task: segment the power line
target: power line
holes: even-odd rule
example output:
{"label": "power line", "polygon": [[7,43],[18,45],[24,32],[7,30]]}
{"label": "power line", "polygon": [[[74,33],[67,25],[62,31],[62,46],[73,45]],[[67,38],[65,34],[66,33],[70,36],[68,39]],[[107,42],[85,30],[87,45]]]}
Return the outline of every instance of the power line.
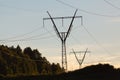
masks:
{"label": "power line", "polygon": [[[76,38],[72,33],[71,35],[72,43],[70,44],[74,45],[73,40],[75,43],[76,44],[81,46],[82,45],[81,41]],[[77,30],[83,26],[76,26],[78,27],[74,27],[73,30],[73,31],[76,30]],[[77,31],[73,32],[75,33]],[[77,37],[79,37],[78,35]]]}
{"label": "power line", "polygon": [[20,8],[20,7],[11,6],[4,4],[0,4],[0,7],[12,8],[13,9],[25,11],[34,12],[34,13],[37,12],[39,11],[35,11],[31,9]]}
{"label": "power line", "polygon": [[13,39],[26,36],[27,35],[32,34],[32,33],[40,30],[42,28],[40,27],[39,27],[35,29],[26,33],[15,36],[7,38],[5,38],[1,40],[0,41],[5,41],[6,40]]}
{"label": "power line", "polygon": [[94,40],[97,45],[103,49],[104,49],[105,52],[109,54],[111,54],[106,48],[101,45],[101,43],[99,43],[95,37],[89,32],[85,26],[82,27],[85,29],[85,30],[93,40]]}
{"label": "power line", "polygon": [[[119,17],[119,15],[115,16],[109,15],[99,14],[92,12],[87,11],[76,7],[70,4],[64,2],[60,0],[55,0],[58,2],[66,6],[76,9],[78,9],[78,10],[88,14],[99,16],[106,17]],[[98,46],[102,48],[105,52],[113,56],[114,55],[110,53],[105,47],[100,44],[102,43],[99,43],[95,37],[89,32],[85,26],[83,26],[85,30],[89,35],[95,42]]]}
{"label": "power line", "polygon": [[[1,42],[6,43],[10,42],[23,41],[29,41],[34,40],[45,39],[50,38],[56,35],[51,35],[49,36],[47,32],[37,35],[35,35],[30,37],[19,39],[12,39],[8,40],[10,39],[6,40],[2,40]],[[47,35],[48,35],[48,36],[47,37]]]}
{"label": "power line", "polygon": [[[46,29],[42,26],[43,27],[39,27],[29,32],[19,35],[7,38],[0,40],[0,43],[1,41],[4,45],[4,43],[17,42],[26,41],[30,41],[42,39],[46,39],[50,38],[48,39],[55,37],[55,35],[50,32],[53,32]],[[35,35],[28,37],[20,39],[15,39],[18,38],[23,37],[27,35],[31,34],[41,29],[42,29],[43,29],[47,31],[47,32],[39,34],[40,35]],[[50,34],[52,35],[47,35]]]}
{"label": "power line", "polygon": [[27,40],[32,39],[39,37],[41,37],[42,39],[43,36],[46,37],[45,35],[48,35],[48,32],[43,33],[38,35],[30,36],[32,37],[23,38],[23,40],[26,40],[29,39]]}
{"label": "power line", "polygon": [[19,42],[23,41],[27,41],[38,40],[42,39],[46,39],[50,38],[49,39],[54,37],[52,36],[46,36],[44,37],[38,38],[34,39],[36,38],[31,39],[27,38],[26,39],[22,39],[10,40],[3,41],[2,43],[6,43],[13,42],[18,42],[19,40]]}
{"label": "power line", "polygon": [[[44,26],[44,28],[49,34],[53,35],[53,33],[46,28]],[[59,39],[57,37],[56,39],[59,41]]]}
{"label": "power line", "polygon": [[[102,47],[102,44],[98,42],[98,40],[93,36],[91,32],[89,32],[87,28],[84,26],[83,27],[84,29],[88,34],[95,42],[95,43],[107,53],[113,56],[115,56],[109,52],[103,45]],[[78,40],[73,38],[76,38],[71,35],[72,37],[75,41],[76,42],[78,42]]]}
{"label": "power line", "polygon": [[78,8],[70,4],[64,2],[60,0],[55,0],[58,2],[69,7],[76,9],[78,9],[78,10],[88,14],[99,16],[108,17],[118,17],[119,15],[116,16],[110,15],[98,14],[99,13],[89,12],[89,11]]}
{"label": "power line", "polygon": [[120,8],[114,5],[110,2],[106,0],[104,0],[105,2],[114,8],[118,9],[119,11],[120,9]]}

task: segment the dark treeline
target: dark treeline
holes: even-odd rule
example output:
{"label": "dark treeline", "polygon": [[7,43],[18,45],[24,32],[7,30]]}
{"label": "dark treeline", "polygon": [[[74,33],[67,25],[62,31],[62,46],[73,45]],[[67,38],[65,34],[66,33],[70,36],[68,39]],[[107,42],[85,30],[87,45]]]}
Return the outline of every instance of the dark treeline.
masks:
{"label": "dark treeline", "polygon": [[119,68],[117,69],[112,66],[113,65],[105,64],[99,64],[97,65],[93,65],[86,67],[85,68],[73,71],[60,74],[50,75],[41,75],[27,76],[23,76],[13,77],[11,78],[12,77],[2,78],[0,80],[120,80],[120,70]]}
{"label": "dark treeline", "polygon": [[12,45],[12,47],[9,47],[1,45],[0,48],[0,80],[120,80],[120,68],[113,68],[115,67],[109,64],[101,64],[88,66],[78,70],[68,72],[64,72],[64,71],[60,66],[59,64],[52,63],[52,64],[44,57],[42,57],[41,53],[36,49],[33,50],[29,47],[28,47],[23,50],[18,45],[15,49]]}
{"label": "dark treeline", "polygon": [[114,66],[107,64],[97,64],[99,65],[94,65],[88,66],[82,69],[70,72],[65,74],[67,79],[68,80],[120,80],[120,68],[114,68]]}
{"label": "dark treeline", "polygon": [[13,47],[3,46],[5,45],[0,45],[0,76],[3,77],[9,77],[22,76],[37,75],[51,75],[58,74],[64,72],[64,71],[60,66],[57,62],[57,64],[53,63],[51,63],[44,57],[42,57],[42,54],[36,49],[32,50],[30,47],[26,47],[23,51],[18,44],[18,46],[16,48],[12,46]]}

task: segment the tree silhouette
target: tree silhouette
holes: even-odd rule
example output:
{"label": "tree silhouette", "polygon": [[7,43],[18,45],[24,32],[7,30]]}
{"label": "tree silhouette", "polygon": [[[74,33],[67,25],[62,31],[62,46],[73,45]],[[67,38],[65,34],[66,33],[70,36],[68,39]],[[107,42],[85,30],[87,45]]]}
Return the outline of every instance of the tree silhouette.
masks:
{"label": "tree silhouette", "polygon": [[[26,47],[22,52],[22,50],[19,45],[15,48],[14,46],[9,47],[2,45],[0,45],[0,75],[7,76],[17,76],[32,75],[52,75],[52,70],[51,66],[52,66],[50,62],[45,58],[47,57],[42,57],[42,55],[37,49],[33,49],[33,51],[30,47]],[[57,68],[62,68],[60,66],[60,65],[55,64],[54,66],[59,67]],[[60,69],[59,72],[62,72],[62,70]],[[57,72],[55,73],[53,74],[55,74],[59,73]]]}

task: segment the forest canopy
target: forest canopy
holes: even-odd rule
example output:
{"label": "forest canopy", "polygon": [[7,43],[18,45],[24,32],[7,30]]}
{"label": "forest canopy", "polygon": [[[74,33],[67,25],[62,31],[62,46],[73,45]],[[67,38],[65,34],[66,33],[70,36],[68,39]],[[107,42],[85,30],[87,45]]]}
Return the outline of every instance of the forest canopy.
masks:
{"label": "forest canopy", "polygon": [[55,63],[51,63],[45,58],[47,57],[43,57],[41,52],[40,54],[40,52],[36,49],[33,49],[33,51],[30,47],[26,47],[23,51],[19,45],[16,47],[12,46],[10,47],[2,45],[0,45],[0,76],[18,76],[33,75],[50,75],[59,74],[65,71],[64,70],[64,69],[61,68],[58,62],[56,65]]}

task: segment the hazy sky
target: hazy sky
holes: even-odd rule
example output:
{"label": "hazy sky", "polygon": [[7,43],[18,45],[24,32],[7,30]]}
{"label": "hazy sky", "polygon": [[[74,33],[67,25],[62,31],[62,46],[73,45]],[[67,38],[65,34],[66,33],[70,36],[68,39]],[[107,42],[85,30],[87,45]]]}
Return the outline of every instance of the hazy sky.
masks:
{"label": "hazy sky", "polygon": [[[77,51],[82,51],[87,48],[92,52],[87,54],[85,60],[83,64],[83,66],[100,63],[109,63],[113,65],[115,65],[115,67],[120,67],[119,61],[120,61],[120,31],[120,1],[118,0],[0,0],[0,44],[4,44],[10,46],[14,45],[15,46],[19,45],[23,48],[30,46],[32,49],[37,48],[42,54],[44,56],[51,62],[60,63],[61,65],[61,42],[59,38],[57,36],[53,28],[53,26],[50,20],[44,21],[45,25],[43,28],[43,18],[49,17],[46,11],[49,11],[52,17],[65,16],[73,16],[76,7],[78,9],[77,16],[82,16],[83,18],[83,25],[81,25],[81,19],[75,19],[71,33],[67,40],[67,48],[68,66],[69,70],[71,70],[79,68],[79,66],[73,54],[69,54],[72,50],[73,49]],[[67,20],[64,20],[64,24],[62,27],[62,20],[55,20],[57,26],[60,32],[65,31],[66,31],[69,25],[71,19]],[[80,59],[81,59],[82,55],[83,54],[77,54]]]}

